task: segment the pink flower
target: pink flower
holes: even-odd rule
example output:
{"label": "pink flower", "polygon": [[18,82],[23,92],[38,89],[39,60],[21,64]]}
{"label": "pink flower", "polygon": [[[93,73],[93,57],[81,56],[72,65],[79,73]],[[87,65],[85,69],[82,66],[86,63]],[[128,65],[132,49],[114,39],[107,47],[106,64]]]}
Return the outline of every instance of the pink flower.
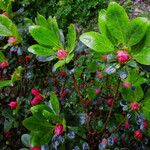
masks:
{"label": "pink flower", "polygon": [[11,108],[12,109],[16,109],[16,108],[18,105],[18,101],[12,101],[8,104]]}
{"label": "pink flower", "polygon": [[41,101],[38,100],[34,98],[34,99],[30,101],[31,106],[32,105],[36,105],[40,103]]}
{"label": "pink flower", "polygon": [[60,59],[61,60],[66,58],[67,56],[67,52],[64,50],[58,50],[57,55],[58,59]]}
{"label": "pink flower", "polygon": [[55,132],[54,130],[55,134],[56,135],[58,136],[63,134],[64,130],[64,128],[62,124],[56,124],[55,127]]}
{"label": "pink flower", "polygon": [[140,131],[142,130],[137,130],[134,132],[134,136],[137,140],[141,140],[143,136],[142,132]]}
{"label": "pink flower", "polygon": [[34,147],[32,148],[30,149],[32,150],[41,150],[41,147]]}
{"label": "pink flower", "polygon": [[129,129],[130,126],[128,122],[127,121],[124,125],[125,128],[128,129]]}
{"label": "pink flower", "polygon": [[34,99],[38,101],[42,101],[43,100],[43,96],[40,94],[38,95],[36,95]]}
{"label": "pink flower", "polygon": [[119,63],[122,64],[126,63],[129,59],[129,53],[128,55],[127,51],[123,50],[119,51],[118,51],[116,56]]}
{"label": "pink flower", "polygon": [[40,95],[40,93],[37,89],[33,88],[31,91],[31,92],[34,96],[39,95]]}
{"label": "pink flower", "polygon": [[1,69],[5,68],[9,66],[9,63],[6,61],[2,62],[0,62],[0,67]]}
{"label": "pink flower", "polygon": [[96,89],[95,92],[98,96],[101,92],[101,90],[100,89]]}
{"label": "pink flower", "polygon": [[123,87],[128,88],[132,87],[131,86],[131,84],[127,82],[123,82]]}
{"label": "pink flower", "polygon": [[130,109],[136,111],[140,110],[139,109],[139,103],[138,102],[134,102],[130,104]]}
{"label": "pink flower", "polygon": [[15,44],[17,39],[14,37],[9,37],[8,42],[8,43]]}

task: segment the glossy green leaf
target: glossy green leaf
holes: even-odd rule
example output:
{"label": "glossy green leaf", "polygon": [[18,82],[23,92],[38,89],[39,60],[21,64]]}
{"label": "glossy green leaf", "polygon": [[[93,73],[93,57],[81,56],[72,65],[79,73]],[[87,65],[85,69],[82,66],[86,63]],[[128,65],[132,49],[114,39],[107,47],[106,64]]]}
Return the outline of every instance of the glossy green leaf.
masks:
{"label": "glossy green leaf", "polygon": [[138,53],[133,56],[134,59],[138,62],[145,65],[150,65],[150,48],[146,49],[141,50],[139,53]]}
{"label": "glossy green leaf", "polygon": [[129,25],[129,27],[127,31],[127,44],[130,46],[132,46],[136,44],[141,41],[144,36],[147,28],[148,23],[146,22],[148,22],[146,18],[138,17],[140,18],[136,18],[132,20],[131,21]]}
{"label": "glossy green leaf", "polygon": [[81,42],[82,42],[87,46],[92,49],[98,52],[105,53],[110,52],[114,50],[114,48],[112,44],[109,39],[105,36],[96,32],[89,32],[82,34],[80,37]]}
{"label": "glossy green leaf", "polygon": [[44,110],[50,113],[52,113],[51,109],[45,104],[41,104],[39,105],[38,105],[31,107],[31,111],[34,117],[38,119],[45,119],[44,115],[43,117],[43,112]]}
{"label": "glossy green leaf", "polygon": [[28,48],[28,51],[32,53],[37,55],[38,56],[49,56],[55,54],[55,50],[54,52],[52,49],[41,46],[41,45],[36,44],[31,46]]}
{"label": "glossy green leaf", "polygon": [[43,16],[38,13],[36,20],[36,24],[44,27],[48,28],[48,26],[49,26],[47,21],[44,16]]}
{"label": "glossy green leaf", "polygon": [[38,147],[44,144],[46,144],[51,140],[53,133],[53,128],[49,129],[51,130],[44,129],[46,130],[36,132],[32,132],[32,136],[31,143],[33,147]]}
{"label": "glossy green leaf", "polygon": [[32,117],[27,118],[23,121],[23,125],[29,130],[34,131],[38,131],[47,130],[45,129],[50,130],[52,127],[52,125],[48,122],[46,120],[44,121],[45,120],[40,120],[34,117],[34,116],[30,116]]}
{"label": "glossy green leaf", "polygon": [[2,54],[4,53],[0,51],[0,62],[7,61],[7,60],[4,54]]}
{"label": "glossy green leaf", "polygon": [[30,26],[29,29],[29,31],[32,36],[39,44],[51,47],[59,47],[59,44],[56,38],[53,34],[53,32],[46,28],[42,26],[34,25],[35,26]]}
{"label": "glossy green leaf", "polygon": [[59,60],[58,62],[54,64],[54,68],[56,69],[63,66],[64,64],[65,66],[66,60]]}
{"label": "glossy green leaf", "polygon": [[75,28],[73,24],[71,24],[68,29],[67,40],[67,48],[69,52],[71,52],[75,49],[76,45],[76,32]]}
{"label": "glossy green leaf", "polygon": [[60,110],[60,106],[59,101],[57,97],[54,92],[51,92],[50,95],[50,101],[53,112],[57,115],[59,114]]}
{"label": "glossy green leaf", "polygon": [[144,42],[144,48],[150,48],[150,24],[149,22],[145,36],[144,40],[143,44]]}
{"label": "glossy green leaf", "polygon": [[117,39],[119,43],[121,43],[125,44],[126,42],[126,36],[127,28],[129,24],[129,21],[128,16],[125,11],[124,8],[115,2],[111,2],[108,7],[107,12],[106,21],[107,19],[107,26],[112,36],[113,36]]}

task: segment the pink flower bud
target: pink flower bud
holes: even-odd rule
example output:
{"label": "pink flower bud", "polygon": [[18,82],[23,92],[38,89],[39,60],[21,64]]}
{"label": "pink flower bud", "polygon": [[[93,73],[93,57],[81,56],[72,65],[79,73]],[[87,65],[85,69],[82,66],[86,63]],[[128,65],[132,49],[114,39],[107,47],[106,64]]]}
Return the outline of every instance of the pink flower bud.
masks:
{"label": "pink flower bud", "polygon": [[128,122],[127,121],[124,125],[125,129],[129,129],[130,126]]}
{"label": "pink flower bud", "polygon": [[55,127],[55,132],[54,130],[55,134],[55,135],[59,136],[63,134],[64,130],[64,128],[62,124],[56,124]]}
{"label": "pink flower bud", "polygon": [[108,99],[107,102],[107,103],[110,107],[113,103],[113,99]]}
{"label": "pink flower bud", "polygon": [[145,130],[146,129],[149,127],[149,124],[147,120],[144,120],[143,125]]}
{"label": "pink flower bud", "polygon": [[137,102],[132,102],[134,103],[130,103],[130,108],[131,110],[138,111],[139,109],[139,103]]}
{"label": "pink flower bud", "polygon": [[134,132],[134,136],[137,140],[141,140],[143,136],[142,132],[140,131],[142,130],[137,130]]}
{"label": "pink flower bud", "polygon": [[58,59],[60,59],[61,60],[66,58],[67,56],[67,52],[64,50],[58,50],[57,55]]}
{"label": "pink flower bud", "polygon": [[18,102],[16,101],[12,101],[8,104],[11,108],[12,109],[16,109],[17,105],[18,107]]}
{"label": "pink flower bud", "polygon": [[41,150],[41,147],[34,147],[32,148],[30,149],[32,150]]}
{"label": "pink flower bud", "polygon": [[37,89],[33,88],[31,91],[31,92],[34,96],[39,95],[40,95],[40,93]]}
{"label": "pink flower bud", "polygon": [[90,100],[89,99],[85,99],[87,100],[85,101],[88,106],[90,104]]}
{"label": "pink flower bud", "polygon": [[131,86],[131,84],[127,82],[123,82],[123,87],[128,88],[132,87]]}
{"label": "pink flower bud", "polygon": [[118,51],[116,56],[119,63],[122,64],[126,63],[129,59],[129,53],[128,55],[127,51],[123,50],[119,51]]}
{"label": "pink flower bud", "polygon": [[36,100],[38,99],[34,99],[30,101],[31,106],[32,105],[36,105],[40,103],[41,101]]}
{"label": "pink flower bud", "polygon": [[101,90],[100,89],[96,89],[95,92],[98,96],[101,92]]}
{"label": "pink flower bud", "polygon": [[16,40],[18,40],[14,37],[9,37],[8,42],[8,43],[15,44],[16,44]]}
{"label": "pink flower bud", "polygon": [[114,142],[115,143],[119,142],[118,141],[117,137],[116,136],[113,138]]}
{"label": "pink flower bud", "polygon": [[38,95],[36,95],[34,99],[38,101],[42,101],[43,100],[43,96],[40,94]]}
{"label": "pink flower bud", "polygon": [[9,63],[6,61],[2,62],[0,62],[0,68],[3,69],[9,66]]}

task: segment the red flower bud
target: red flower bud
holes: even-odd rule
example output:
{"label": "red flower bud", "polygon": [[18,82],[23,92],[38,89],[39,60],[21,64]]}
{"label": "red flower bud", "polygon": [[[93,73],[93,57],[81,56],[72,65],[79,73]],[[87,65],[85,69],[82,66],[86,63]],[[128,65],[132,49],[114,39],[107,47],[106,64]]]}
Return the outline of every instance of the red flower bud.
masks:
{"label": "red flower bud", "polygon": [[39,95],[40,95],[40,93],[37,89],[33,88],[31,91],[31,92],[34,96]]}
{"label": "red flower bud", "polygon": [[57,55],[58,59],[62,60],[66,58],[67,56],[67,52],[64,50],[58,50]]}
{"label": "red flower bud", "polygon": [[113,99],[108,99],[107,102],[107,103],[110,107],[113,103]]}
{"label": "red flower bud", "polygon": [[116,56],[119,63],[122,64],[126,63],[129,59],[129,53],[128,55],[127,51],[123,50],[119,51],[118,51]]}
{"label": "red flower bud", "polygon": [[55,135],[59,136],[63,134],[64,130],[64,128],[62,124],[56,124],[55,127],[55,132],[54,130],[55,134]]}
{"label": "red flower bud", "polygon": [[137,130],[134,132],[134,136],[137,140],[141,140],[143,136],[142,132],[140,131],[142,130]]}
{"label": "red flower bud", "polygon": [[101,94],[101,90],[100,89],[96,89],[95,92],[97,95]]}
{"label": "red flower bud", "polygon": [[130,126],[128,122],[127,121],[124,125],[125,129],[129,129]]}
{"label": "red flower bud", "polygon": [[11,131],[7,131],[5,134],[5,137],[11,137],[12,135]]}
{"label": "red flower bud", "polygon": [[34,147],[32,148],[30,149],[32,150],[41,150],[41,147]]}
{"label": "red flower bud", "polygon": [[41,101],[36,100],[38,99],[34,99],[30,101],[31,106],[32,105],[36,105],[40,103]]}
{"label": "red flower bud", "polygon": [[90,104],[90,100],[88,99],[85,100],[85,101],[88,106]]}
{"label": "red flower bud", "polygon": [[9,63],[6,61],[2,62],[0,62],[0,68],[3,69],[9,66]]}
{"label": "red flower bud", "polygon": [[62,77],[66,77],[67,75],[66,71],[64,70],[63,69],[60,73],[61,78]]}
{"label": "red flower bud", "polygon": [[139,103],[138,102],[134,102],[130,104],[130,109],[136,111],[140,110],[139,109]]}
{"label": "red flower bud", "polygon": [[116,136],[113,138],[114,142],[115,143],[119,142],[118,141],[117,137]]}
{"label": "red flower bud", "polygon": [[38,95],[36,95],[34,99],[38,101],[42,101],[43,100],[43,96],[40,94]]}
{"label": "red flower bud", "polygon": [[18,105],[18,101],[12,101],[8,104],[11,108],[12,109],[16,109],[16,108]]}
{"label": "red flower bud", "polygon": [[149,124],[147,120],[144,120],[143,125],[145,130],[146,129],[149,127]]}
{"label": "red flower bud", "polygon": [[68,93],[65,91],[64,90],[61,94],[62,99],[63,98],[66,97]]}
{"label": "red flower bud", "polygon": [[28,62],[31,58],[31,57],[27,55],[26,57],[25,55],[25,61]]}

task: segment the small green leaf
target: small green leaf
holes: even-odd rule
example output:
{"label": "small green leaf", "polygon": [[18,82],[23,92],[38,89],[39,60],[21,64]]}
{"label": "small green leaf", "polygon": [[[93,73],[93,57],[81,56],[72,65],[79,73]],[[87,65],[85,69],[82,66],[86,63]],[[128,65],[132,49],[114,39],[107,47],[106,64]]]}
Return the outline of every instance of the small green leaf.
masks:
{"label": "small green leaf", "polygon": [[36,44],[31,46],[28,48],[28,51],[39,56],[49,56],[55,54],[55,53],[52,49],[41,46],[41,45]]}
{"label": "small green leaf", "polygon": [[150,48],[146,49],[141,50],[139,53],[138,53],[133,56],[134,59],[138,62],[145,65],[150,65]]}
{"label": "small green leaf", "polygon": [[34,117],[34,116],[30,116],[32,117],[27,118],[23,121],[23,125],[29,130],[34,131],[41,131],[46,129],[49,130],[53,127],[52,126],[49,122],[45,121],[47,120],[43,121],[45,120],[40,120]]}
{"label": "small green leaf", "polygon": [[46,28],[42,26],[34,25],[35,26],[30,26],[29,29],[29,31],[32,36],[39,44],[51,47],[59,47],[59,44],[56,38],[56,37],[53,36],[53,32]]}
{"label": "small green leaf", "polygon": [[74,53],[70,54],[69,54],[66,59],[66,63],[68,63],[73,59],[74,55]]}
{"label": "small green leaf", "polygon": [[60,60],[56,63],[54,65],[55,70],[56,69],[63,66],[63,64],[64,66],[66,62],[65,58],[64,60]]}
{"label": "small green leaf", "polygon": [[3,87],[12,85],[12,81],[10,80],[3,80],[5,81],[0,81],[0,88],[4,88]]}
{"label": "small green leaf", "polygon": [[112,44],[109,39],[105,36],[96,32],[88,32],[86,33],[85,33],[80,36],[80,40],[87,46],[92,49],[98,52],[105,53],[110,52],[114,50],[114,48]]}
{"label": "small green leaf", "polygon": [[125,44],[126,42],[126,34],[127,28],[129,24],[129,21],[128,16],[125,11],[124,8],[115,2],[111,2],[108,7],[107,12],[106,21],[107,19],[107,26],[112,36],[113,36],[117,39],[119,43],[121,43]]}
{"label": "small green leaf", "polygon": [[75,28],[73,24],[71,24],[68,29],[67,40],[67,48],[69,51],[70,52],[71,52],[75,49],[76,45],[76,32]]}
{"label": "small green leaf", "polygon": [[2,54],[4,53],[0,51],[0,62],[7,61],[7,60],[4,54]]}
{"label": "small green leaf", "polygon": [[50,95],[50,101],[52,108],[53,112],[57,115],[59,114],[60,110],[60,105],[57,97],[54,92],[51,92]]}
{"label": "small green leaf", "polygon": [[129,46],[132,46],[136,44],[144,37],[147,27],[148,23],[146,22],[148,22],[146,18],[138,17],[139,18],[132,19],[129,25],[129,27],[127,31],[127,42]]}

